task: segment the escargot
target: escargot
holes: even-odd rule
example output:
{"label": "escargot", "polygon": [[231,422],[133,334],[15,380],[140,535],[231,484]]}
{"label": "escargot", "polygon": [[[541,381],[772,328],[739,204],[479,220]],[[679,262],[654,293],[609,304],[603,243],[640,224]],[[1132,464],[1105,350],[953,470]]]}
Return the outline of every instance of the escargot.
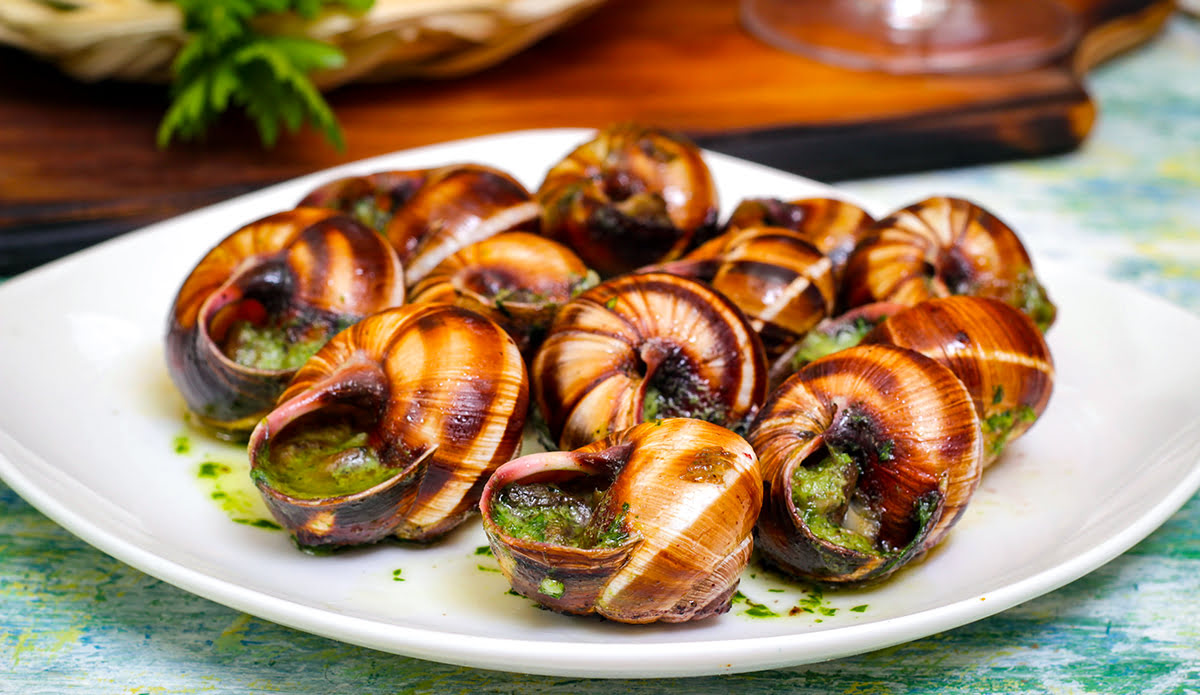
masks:
{"label": "escargot", "polygon": [[525,188],[512,176],[496,168],[475,164],[446,165],[429,171],[423,183],[391,217],[383,233],[396,249],[405,268],[408,285],[412,286],[449,256],[468,245],[503,231],[516,230],[535,231],[540,208]]}
{"label": "escargot", "polygon": [[598,279],[570,249],[545,237],[523,232],[505,232],[468,246],[447,258],[412,288],[409,301],[413,303],[432,302],[452,303],[483,314],[502,326],[514,337],[522,351],[531,358],[559,308],[578,293],[598,283]]}
{"label": "escargot", "polygon": [[830,260],[834,277],[839,280],[848,257],[876,221],[868,212],[850,202],[829,198],[809,198],[786,201],[775,198],[750,198],[742,201],[734,210],[726,223],[726,229],[731,230],[762,226],[783,227],[797,232]]}
{"label": "escargot", "polygon": [[762,483],[754,453],[744,439],[726,429],[693,419],[667,419],[635,426],[571,452],[549,452],[522,457],[500,467],[486,485],[480,504],[486,533],[499,565],[516,591],[558,612],[596,615],[627,623],[680,622],[700,619],[727,611],[753,546],[751,531],[762,503]]}
{"label": "escargot", "polygon": [[1030,257],[1015,232],[990,212],[967,200],[948,197],[933,197],[899,210],[877,223],[848,259],[844,275],[843,294],[845,306],[851,307],[875,301],[889,301],[911,306],[931,297],[965,294],[993,297],[1021,309],[1044,331],[1053,323],[1056,309],[1035,275]]}
{"label": "escargot", "polygon": [[768,358],[775,357],[833,312],[837,293],[830,260],[797,232],[780,227],[749,227],[728,232],[708,242],[678,261],[648,268],[705,281],[730,300],[744,313],[761,339]]}
{"label": "escargot", "polygon": [[254,429],[249,446],[252,478],[275,518],[304,546],[340,546],[373,542],[389,535],[423,541],[435,539],[471,514],[490,473],[517,453],[529,399],[525,366],[514,342],[499,326],[478,314],[450,305],[424,303],[375,313],[334,337],[299,370],[273,410]]}
{"label": "escargot", "polygon": [[604,129],[549,170],[536,195],[542,206],[542,233],[571,247],[587,265],[606,277],[626,272],[645,265],[678,258],[687,248],[716,229],[717,199],[715,184],[698,148],[680,134],[628,124]]}
{"label": "escargot", "polygon": [[347,177],[328,182],[309,192],[297,205],[303,207],[319,207],[335,209],[349,215],[378,232],[384,232],[396,211],[405,204],[425,182],[431,170],[421,169],[376,172],[368,175]]}
{"label": "escargot", "polygon": [[334,333],[375,311],[403,303],[405,297],[403,271],[393,249],[378,234],[334,210],[298,208],[258,220],[232,233],[203,256],[179,289],[168,320],[166,347],[169,374],[196,419],[223,436],[244,438],[275,401],[297,368]]}
{"label": "escargot", "polygon": [[1006,446],[1027,431],[1045,410],[1053,390],[1055,371],[1050,351],[1041,333],[1028,316],[1011,306],[995,299],[969,296],[955,296],[929,300],[891,316],[864,337],[863,343],[886,343],[915,350],[950,368],[969,390],[980,418],[984,436],[985,467],[999,458]]}
{"label": "escargot", "polygon": [[976,409],[965,387],[949,369],[919,353],[889,345],[858,345],[810,363],[772,392],[747,437],[759,458],[766,490],[756,533],[758,549],[771,564],[796,577],[830,583],[861,583],[884,578],[938,543],[956,522],[979,482],[982,466],[982,437]]}
{"label": "escargot", "polygon": [[669,417],[693,417],[736,428],[750,417],[765,395],[765,361],[761,344],[741,313],[722,295],[697,282],[665,273],[633,274],[609,280],[579,295],[561,309],[531,367],[536,402],[550,430],[562,449],[572,449],[645,421]]}

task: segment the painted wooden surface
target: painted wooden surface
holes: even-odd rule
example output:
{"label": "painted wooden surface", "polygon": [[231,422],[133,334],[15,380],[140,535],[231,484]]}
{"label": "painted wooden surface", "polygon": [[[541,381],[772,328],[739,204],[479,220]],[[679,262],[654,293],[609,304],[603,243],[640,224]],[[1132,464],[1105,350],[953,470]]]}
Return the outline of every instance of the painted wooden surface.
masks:
{"label": "painted wooden surface", "polygon": [[[1200,497],[1194,498],[1145,541],[1107,565],[1057,591],[971,625],[897,647],[832,662],[757,673],[676,681],[602,681],[517,675],[448,666],[371,651],[281,627],[187,594],[101,554],[38,513],[0,484],[0,693],[297,693],[647,693],[670,692],[725,693],[1200,693]],[[889,207],[939,192],[970,196],[999,212],[1015,226],[1038,255],[1065,259],[1143,288],[1200,313],[1200,22],[1176,17],[1161,40],[1098,70],[1089,82],[1102,114],[1090,139],[1076,153],[1044,160],[848,183],[843,188]],[[1169,326],[1146,326],[1146,330],[1169,331]]]}

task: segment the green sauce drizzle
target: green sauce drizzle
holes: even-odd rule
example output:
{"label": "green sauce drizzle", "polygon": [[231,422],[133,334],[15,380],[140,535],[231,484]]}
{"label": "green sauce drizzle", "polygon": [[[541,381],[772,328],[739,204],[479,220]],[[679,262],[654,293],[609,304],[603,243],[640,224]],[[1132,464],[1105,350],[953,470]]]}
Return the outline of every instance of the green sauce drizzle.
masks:
{"label": "green sauce drizzle", "polygon": [[792,476],[792,495],[793,503],[805,524],[813,534],[826,541],[842,547],[865,553],[876,553],[873,541],[865,536],[842,526],[838,517],[844,514],[849,501],[848,495],[852,484],[858,475],[857,466],[852,457],[842,452],[829,448],[829,455],[814,464],[797,466]]}
{"label": "green sauce drizzle", "polygon": [[793,369],[798,370],[805,365],[820,358],[858,345],[866,334],[872,330],[874,326],[871,322],[859,317],[852,324],[838,327],[832,334],[819,330],[809,331],[801,340],[791,363]]}
{"label": "green sauce drizzle", "polygon": [[614,515],[607,511],[603,493],[592,490],[566,490],[554,484],[509,485],[503,489],[492,504],[492,521],[512,537],[585,549],[618,547],[629,541],[630,535],[627,521],[629,506],[625,503]]}
{"label": "green sauce drizzle", "polygon": [[337,423],[303,430],[289,436],[285,436],[270,447],[270,467],[255,469],[256,474],[264,475],[277,490],[297,498],[315,499],[352,494],[374,487],[399,473],[401,469],[381,463],[376,450],[369,444],[367,433],[356,430],[346,423]]}

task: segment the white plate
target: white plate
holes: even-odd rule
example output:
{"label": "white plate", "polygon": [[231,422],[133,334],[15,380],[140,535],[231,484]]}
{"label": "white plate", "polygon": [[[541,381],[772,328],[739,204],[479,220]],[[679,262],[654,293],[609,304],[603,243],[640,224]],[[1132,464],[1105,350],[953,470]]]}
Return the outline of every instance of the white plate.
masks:
{"label": "white plate", "polygon": [[[165,373],[162,343],[169,303],[186,274],[208,248],[241,224],[292,205],[313,185],[340,175],[470,160],[495,164],[535,187],[548,166],[588,136],[581,130],[516,133],[448,144],[377,158],[283,184],[150,227],[0,284],[0,476],[37,508],[102,551],[190,592],[279,623],[373,648],[449,663],[533,673],[628,677],[715,674],[800,664],[872,650],[962,625],[1052,590],[1102,565],[1150,533],[1200,488],[1200,362],[1192,358],[1200,337],[1200,321],[1175,307],[1122,286],[1041,261],[1038,268],[1061,312],[1049,338],[1059,370],[1058,388],[1042,421],[988,473],[960,524],[933,555],[878,588],[812,597],[803,588],[750,568],[743,577],[742,592],[779,617],[753,617],[740,601],[729,614],[693,625],[633,627],[551,614],[512,594],[491,558],[474,552],[486,543],[476,519],[432,548],[387,544],[326,557],[303,555],[283,533],[235,523],[209,493],[221,486],[234,517],[266,516],[244,480],[245,452],[191,432],[188,453],[175,452],[176,439],[187,432],[181,403]],[[829,194],[831,189],[773,170],[710,153],[708,159],[727,207],[743,196]],[[202,461],[225,462],[235,473],[217,482],[196,476]]]}

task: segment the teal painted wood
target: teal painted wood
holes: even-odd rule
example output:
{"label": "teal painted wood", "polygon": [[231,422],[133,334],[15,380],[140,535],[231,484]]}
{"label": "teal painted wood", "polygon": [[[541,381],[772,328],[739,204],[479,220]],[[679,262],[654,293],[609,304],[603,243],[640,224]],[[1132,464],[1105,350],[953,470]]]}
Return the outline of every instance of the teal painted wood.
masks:
{"label": "teal painted wood", "polygon": [[[894,695],[924,693],[1200,693],[1200,497],[1194,498],[1150,537],[1119,558],[1062,589],[971,625],[893,648],[833,662],[757,673],[673,681],[603,681],[516,675],[449,666],[375,652],[278,626],[180,591],[100,553],[54,524],[0,483],[0,693],[328,693],[475,692],[534,693],[778,692]],[[1102,117],[1090,140],[1077,153],[1046,160],[858,182],[843,187],[883,206],[897,206],[940,192],[969,196],[1002,213],[1039,254],[1086,264],[1200,313],[1200,23],[1177,17],[1160,40],[1097,71],[1090,82]]]}

